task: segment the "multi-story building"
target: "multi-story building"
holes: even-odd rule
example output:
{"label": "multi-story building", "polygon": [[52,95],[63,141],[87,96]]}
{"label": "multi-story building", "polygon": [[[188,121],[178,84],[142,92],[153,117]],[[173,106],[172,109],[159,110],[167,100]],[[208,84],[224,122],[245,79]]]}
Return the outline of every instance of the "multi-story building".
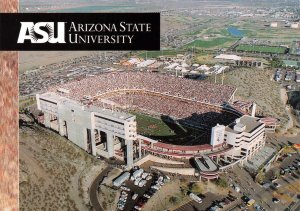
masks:
{"label": "multi-story building", "polygon": [[251,156],[256,152],[263,146],[265,145],[265,124],[258,118],[250,116],[245,115],[235,120],[237,121],[232,123],[225,128],[224,140],[228,145],[233,147],[230,153],[232,157],[247,157]]}
{"label": "multi-story building", "polygon": [[38,109],[44,113],[43,124],[47,127],[59,132],[59,134],[67,138],[75,144],[93,155],[100,155],[109,158],[115,156],[115,151],[122,150],[124,151],[126,163],[129,168],[133,166],[133,141],[135,141],[137,137],[136,122],[135,116],[127,113],[120,112],[99,108],[94,106],[79,104],[81,103],[51,92],[36,95]]}

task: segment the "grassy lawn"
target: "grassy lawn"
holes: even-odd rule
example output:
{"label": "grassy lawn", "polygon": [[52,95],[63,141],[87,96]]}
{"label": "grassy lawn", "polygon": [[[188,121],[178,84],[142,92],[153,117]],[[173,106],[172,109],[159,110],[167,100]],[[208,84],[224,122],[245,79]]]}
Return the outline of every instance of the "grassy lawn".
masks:
{"label": "grassy lawn", "polygon": [[21,100],[20,98],[19,103],[19,109],[21,110],[25,108],[34,104],[36,104],[36,100],[35,97],[28,97],[26,98]]}
{"label": "grassy lawn", "polygon": [[[136,115],[137,125],[137,133],[156,140],[160,140],[166,143],[177,144],[182,144],[184,145],[195,138],[203,135],[203,131],[200,131],[196,129],[184,126],[174,123],[164,121],[162,118],[157,118],[141,113],[135,111],[131,111],[130,114]],[[193,144],[202,144],[207,143],[206,136],[203,136],[199,142]]]}
{"label": "grassy lawn", "polygon": [[147,136],[171,136],[175,135],[175,132],[170,129],[169,127],[163,120],[146,115],[140,113],[134,112],[130,112],[134,115],[136,115],[137,124],[138,128],[137,126],[138,133]]}
{"label": "grassy lawn", "polygon": [[245,44],[237,46],[235,50],[239,51],[254,52],[271,53],[284,53],[286,49],[285,47],[275,46],[271,46],[255,45],[250,45]]}
{"label": "grassy lawn", "polygon": [[216,63],[216,61],[214,59],[214,55],[210,54],[203,55],[199,54],[198,53],[194,59],[195,64],[196,63],[203,64],[212,65]]}
{"label": "grassy lawn", "polygon": [[160,56],[174,56],[181,53],[185,53],[183,52],[182,52],[174,50],[166,50],[162,51],[153,51],[143,52],[137,55],[139,57],[146,58],[147,55],[147,58],[156,58]]}
{"label": "grassy lawn", "polygon": [[187,48],[195,47],[198,48],[210,48],[220,46],[225,44],[226,43],[231,42],[237,40],[233,38],[214,38],[216,39],[208,40],[196,40],[186,45]]}

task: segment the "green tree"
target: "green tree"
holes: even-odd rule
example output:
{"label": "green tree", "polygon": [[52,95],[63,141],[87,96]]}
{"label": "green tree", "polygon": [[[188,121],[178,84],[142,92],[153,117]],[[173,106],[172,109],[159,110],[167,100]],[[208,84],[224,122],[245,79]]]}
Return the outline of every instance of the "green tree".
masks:
{"label": "green tree", "polygon": [[223,178],[218,178],[216,182],[216,185],[221,187],[226,188],[228,187],[228,185],[227,181]]}
{"label": "green tree", "polygon": [[201,187],[196,183],[190,183],[189,186],[189,191],[193,192],[194,193],[202,193],[203,191]]}
{"label": "green tree", "polygon": [[173,204],[177,204],[179,200],[178,197],[174,196],[172,196],[169,198],[169,202]]}
{"label": "green tree", "polygon": [[279,68],[283,66],[283,61],[277,58],[274,58],[272,59],[270,65],[271,63],[271,67],[275,68]]}

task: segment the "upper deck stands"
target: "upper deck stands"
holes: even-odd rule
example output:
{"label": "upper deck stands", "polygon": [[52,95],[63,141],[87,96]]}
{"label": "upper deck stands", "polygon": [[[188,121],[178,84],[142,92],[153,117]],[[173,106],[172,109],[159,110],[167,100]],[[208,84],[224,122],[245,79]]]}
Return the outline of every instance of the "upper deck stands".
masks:
{"label": "upper deck stands", "polygon": [[[167,93],[174,96],[181,96],[186,98],[208,103],[220,105],[224,102],[230,101],[236,89],[232,86],[227,85],[213,84],[206,82],[193,80],[155,73],[137,72],[115,72],[102,74],[91,78],[83,79],[79,81],[75,81],[54,87],[50,88],[50,91],[54,91],[61,95],[80,101],[87,97],[94,98],[101,94],[114,90],[125,89],[141,89],[163,93]],[[58,89],[66,91],[62,93],[58,91]]]}

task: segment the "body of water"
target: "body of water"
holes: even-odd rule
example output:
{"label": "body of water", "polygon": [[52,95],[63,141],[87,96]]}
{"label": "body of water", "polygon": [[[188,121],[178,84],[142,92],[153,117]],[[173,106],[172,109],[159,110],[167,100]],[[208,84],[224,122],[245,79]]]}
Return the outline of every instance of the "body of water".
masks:
{"label": "body of water", "polygon": [[231,36],[238,37],[243,37],[244,33],[243,35],[243,32],[234,27],[230,27],[226,30],[228,30],[231,35]]}

